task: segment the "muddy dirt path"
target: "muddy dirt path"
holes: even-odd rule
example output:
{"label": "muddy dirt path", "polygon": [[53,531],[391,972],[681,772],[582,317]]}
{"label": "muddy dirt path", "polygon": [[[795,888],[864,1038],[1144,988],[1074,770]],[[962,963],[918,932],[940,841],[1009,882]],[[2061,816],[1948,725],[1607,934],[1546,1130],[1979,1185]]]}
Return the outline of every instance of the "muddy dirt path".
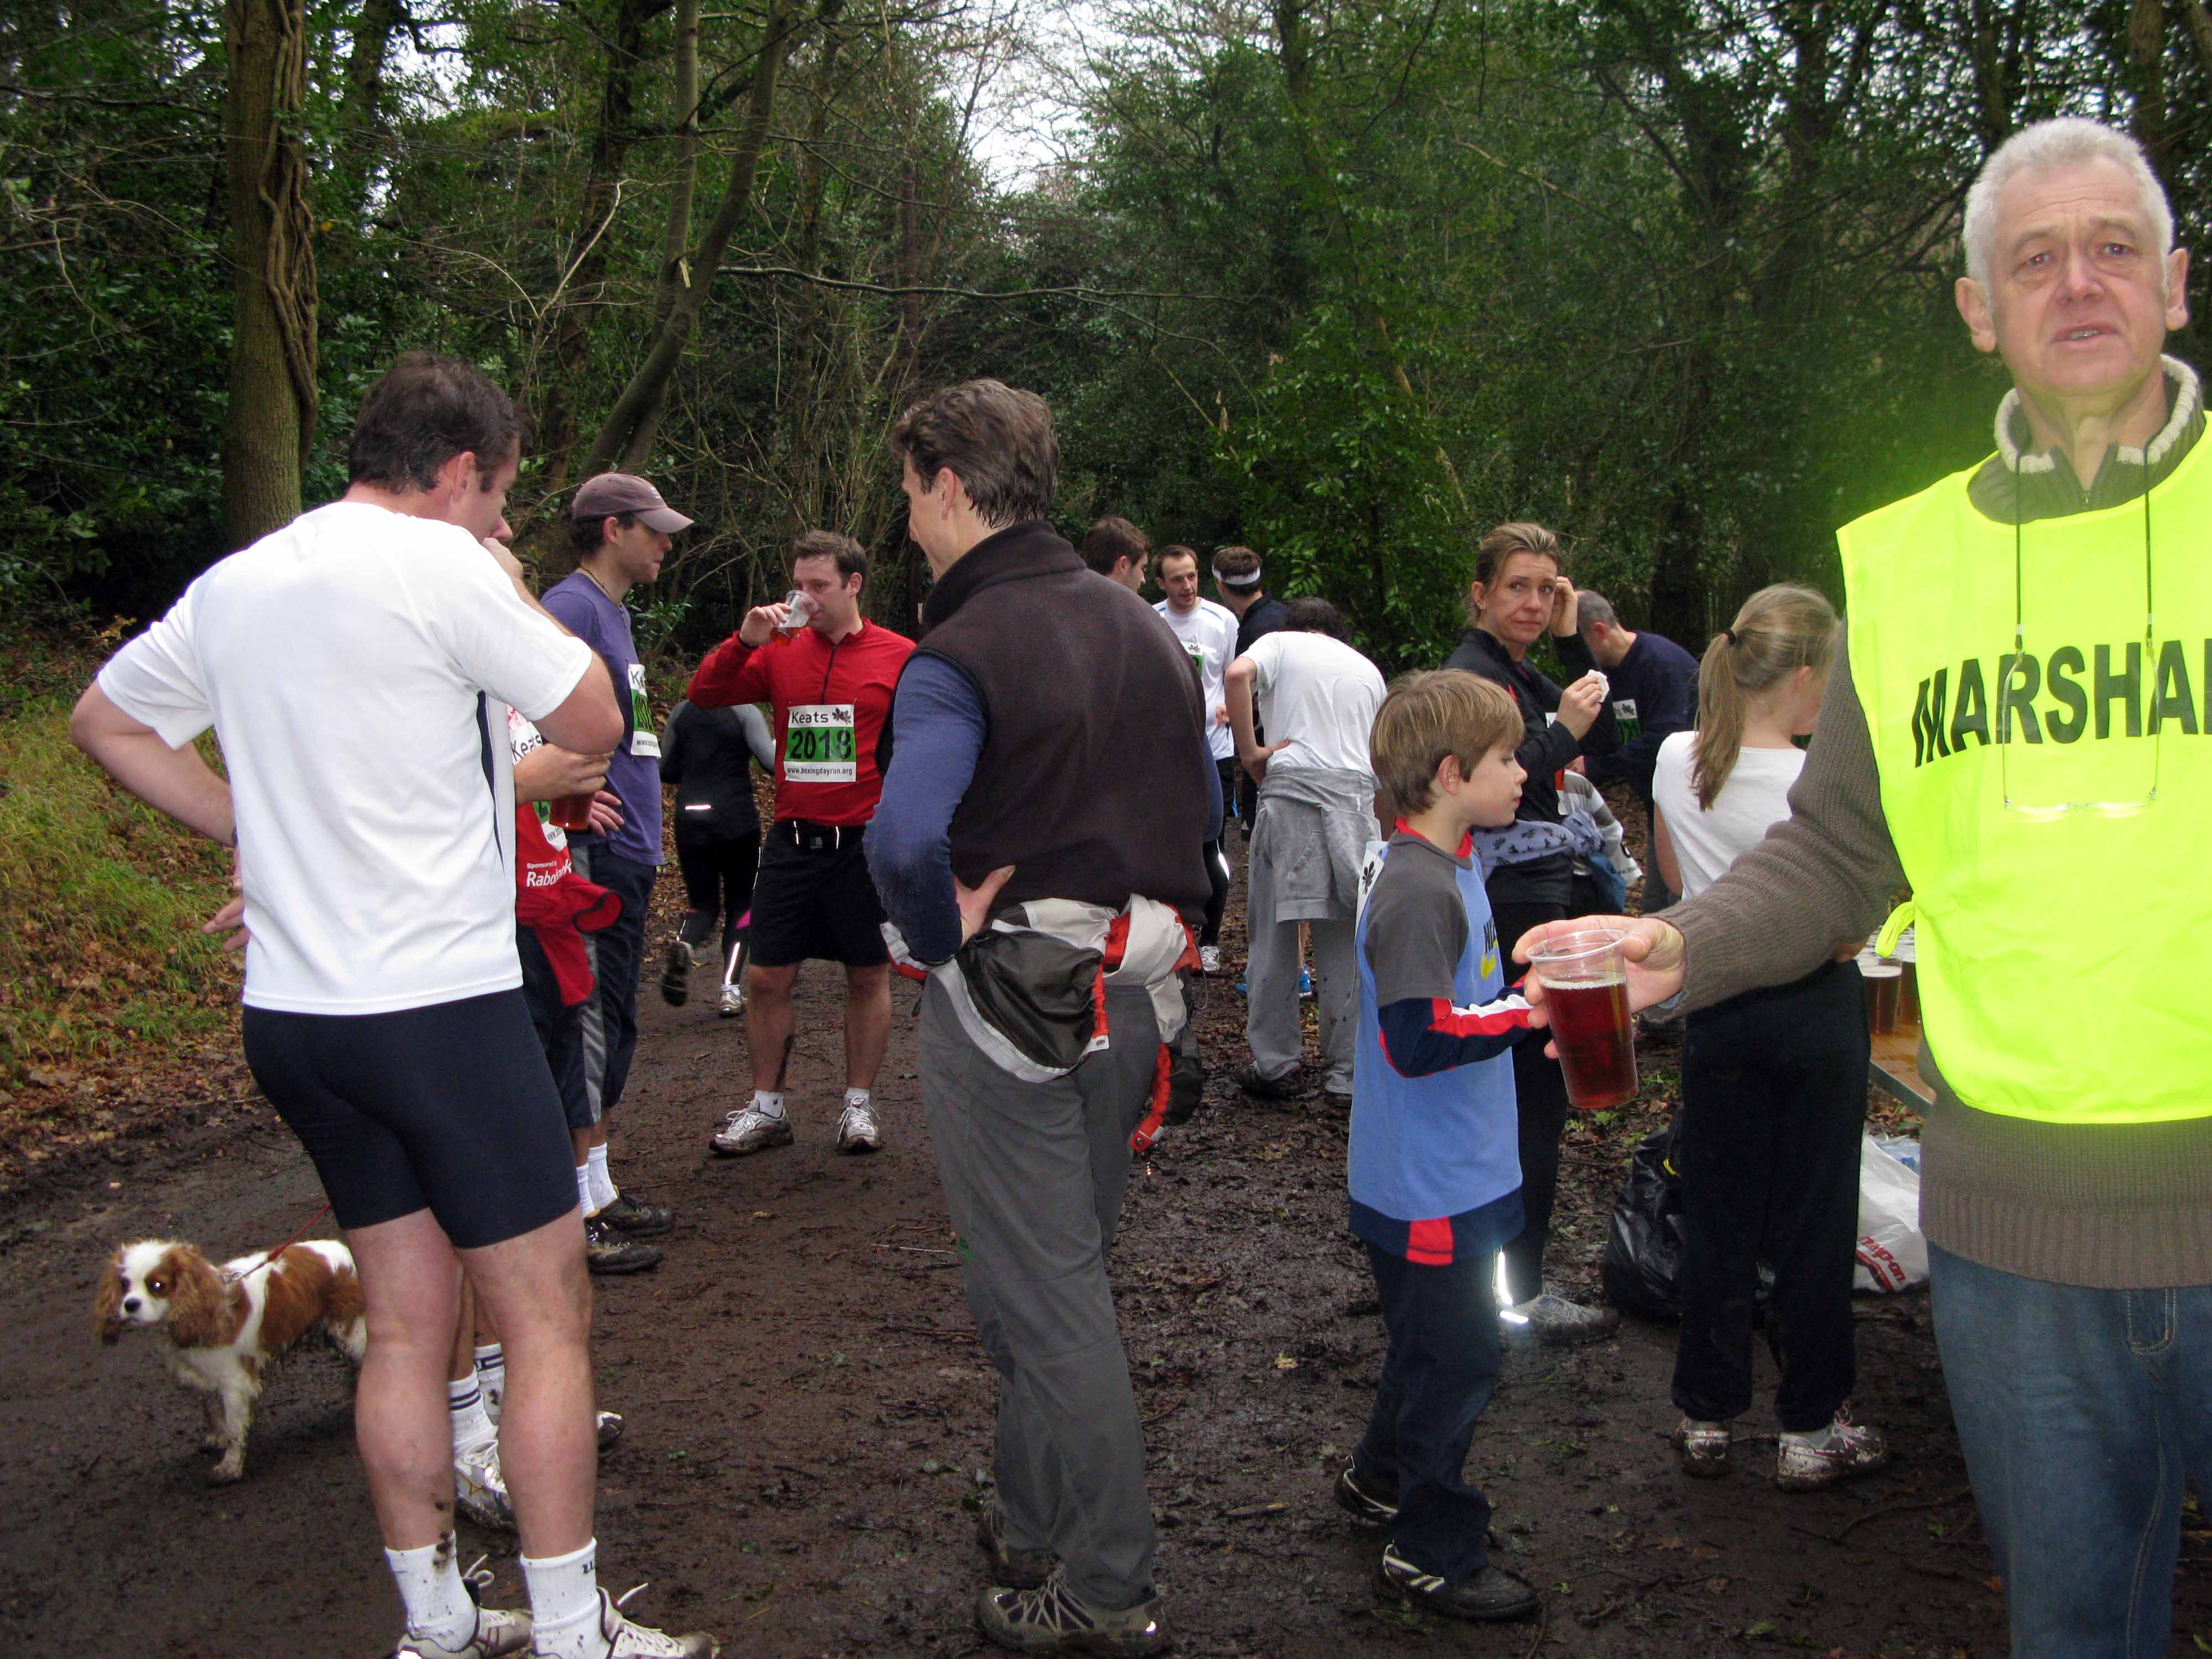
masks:
{"label": "muddy dirt path", "polygon": [[[1672,1331],[1637,1324],[1592,1351],[1515,1352],[1473,1454],[1510,1566],[1553,1589],[1543,1624],[1471,1630],[1379,1607],[1369,1588],[1376,1544],[1342,1523],[1327,1484],[1364,1421],[1383,1335],[1342,1211],[1343,1117],[1320,1103],[1255,1106],[1223,1077],[1200,1119],[1138,1170],[1114,1265],[1122,1321],[1148,1425],[1152,1491],[1164,1525],[1158,1573],[1184,1656],[1701,1656],[1786,1646],[1838,1655],[2001,1655],[2004,1629],[1950,1425],[1923,1297],[1861,1302],[1861,1415],[1890,1432],[1893,1469],[1845,1491],[1785,1500],[1759,1474],[1763,1443],[1723,1482],[1686,1481],[1668,1449]],[[913,988],[905,987],[880,1097],[889,1147],[866,1161],[830,1153],[840,1045],[826,970],[809,969],[792,1082],[799,1146],[737,1163],[708,1158],[709,1122],[743,1099],[743,1032],[702,1002],[672,1011],[647,989],[643,1039],[617,1145],[617,1175],[682,1216],[657,1273],[598,1284],[595,1349],[602,1403],[628,1415],[627,1437],[602,1463],[601,1575],[615,1590],[652,1580],[633,1607],[650,1622],[717,1630],[733,1656],[971,1655],[978,1563],[970,1533],[987,1462],[993,1389],[963,1304],[914,1082]],[[266,1394],[240,1486],[206,1487],[194,1405],[160,1372],[147,1339],[101,1349],[88,1317],[95,1272],[115,1241],[153,1233],[190,1237],[222,1256],[280,1241],[321,1201],[310,1169],[264,1106],[220,1107],[0,1216],[0,1655],[125,1651],[168,1659],[387,1653],[398,1626],[351,1443],[348,1378],[336,1358],[310,1354],[287,1368]],[[1633,1115],[1570,1147],[1559,1264],[1587,1288],[1625,1150],[1656,1115]],[[1202,1025],[1222,1073],[1243,1056],[1233,972],[1211,987]],[[2212,1583],[2191,1567],[2177,1615],[2188,1630],[2212,1624]],[[511,1539],[465,1536],[493,1558],[500,1597],[520,1600]]]}

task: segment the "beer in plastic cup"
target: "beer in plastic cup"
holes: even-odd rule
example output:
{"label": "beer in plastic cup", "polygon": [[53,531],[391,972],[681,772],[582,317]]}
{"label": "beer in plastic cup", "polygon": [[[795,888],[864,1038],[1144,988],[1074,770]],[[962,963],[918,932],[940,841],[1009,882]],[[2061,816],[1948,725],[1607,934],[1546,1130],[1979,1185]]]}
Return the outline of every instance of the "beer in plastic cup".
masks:
{"label": "beer in plastic cup", "polygon": [[1904,931],[1896,948],[1894,958],[1902,969],[1899,1013],[1900,1023],[1915,1026],[1920,1024],[1921,1016],[1917,982],[1917,947],[1913,928],[1908,927]]}
{"label": "beer in plastic cup", "polygon": [[1636,1097],[1638,1090],[1621,933],[1610,930],[1585,930],[1551,937],[1534,953],[1530,967],[1543,987],[1570,1103],[1581,1109],[1598,1110],[1618,1107]]}
{"label": "beer in plastic cup", "polygon": [[556,799],[550,803],[549,821],[553,826],[569,832],[586,831],[590,828],[590,811],[595,798],[594,793],[586,793]]}
{"label": "beer in plastic cup", "polygon": [[1863,952],[1856,963],[1864,982],[1869,1026],[1873,1035],[1893,1035],[1897,1030],[1903,974],[1901,964]]}
{"label": "beer in plastic cup", "polygon": [[820,610],[819,604],[802,590],[792,590],[783,601],[787,611],[787,618],[777,631],[793,637],[805,628]]}

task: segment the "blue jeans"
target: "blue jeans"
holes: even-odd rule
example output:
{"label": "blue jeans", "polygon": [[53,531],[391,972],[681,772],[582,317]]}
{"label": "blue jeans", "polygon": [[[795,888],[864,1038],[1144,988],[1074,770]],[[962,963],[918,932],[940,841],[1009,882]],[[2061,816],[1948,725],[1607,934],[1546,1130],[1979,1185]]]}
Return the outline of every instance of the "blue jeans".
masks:
{"label": "blue jeans", "polygon": [[1974,1493],[2007,1592],[2014,1659],[2162,1659],[2171,1641],[2171,1602],[2185,1487],[2212,1502],[2212,1286],[2127,1291],[2075,1287],[2015,1276],[1930,1247],[1935,1328]]}

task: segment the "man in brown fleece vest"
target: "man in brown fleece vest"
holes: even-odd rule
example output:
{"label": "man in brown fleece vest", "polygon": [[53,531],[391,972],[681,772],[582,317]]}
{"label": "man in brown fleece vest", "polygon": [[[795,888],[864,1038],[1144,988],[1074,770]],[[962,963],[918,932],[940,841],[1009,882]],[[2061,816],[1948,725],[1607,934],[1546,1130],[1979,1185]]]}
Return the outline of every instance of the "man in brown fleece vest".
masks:
{"label": "man in brown fleece vest", "polygon": [[[2166,664],[2195,662],[2212,627],[2203,556],[2202,409],[2197,373],[2161,349],[2186,318],[2187,253],[2172,246],[2172,214],[2137,144],[2090,121],[2062,118],[2027,127],[1992,154],[1968,196],[1959,308],[1978,349],[2000,353],[2014,384],[1996,412],[1996,452],[1978,466],[1844,528],[1841,538],[1854,607],[1852,649],[1835,667],[1789,817],[1702,895],[1658,919],[1628,922],[1632,1002],[1644,1007],[1686,985],[1691,1012],[1808,971],[1835,940],[1863,935],[1910,878],[1919,906],[1922,1000],[1929,1022],[1919,1065],[1937,1091],[1924,1127],[1922,1224],[1929,1237],[1935,1322],[1954,1419],[2008,1603],[2014,1659],[2165,1652],[2185,1484],[2212,1498],[2212,1019],[2207,1018],[2208,915],[2200,860],[2209,743]],[[2066,720],[2069,659],[2134,662],[2156,578],[2157,669],[2099,678],[2102,714],[2089,742]],[[2083,909],[2051,879],[2019,879],[2067,848],[2076,883],[2099,884],[2094,928],[2052,925]],[[1914,668],[1900,641],[1942,642],[1960,695],[1946,726],[1942,654]],[[2133,1000],[2160,1012],[2150,1042],[2119,1041]],[[2047,660],[2041,732],[2026,670]],[[2146,968],[2113,994],[2110,969],[2134,959]],[[2098,787],[2134,762],[2141,787]],[[1996,665],[1993,702],[1979,698],[1983,659]]]}

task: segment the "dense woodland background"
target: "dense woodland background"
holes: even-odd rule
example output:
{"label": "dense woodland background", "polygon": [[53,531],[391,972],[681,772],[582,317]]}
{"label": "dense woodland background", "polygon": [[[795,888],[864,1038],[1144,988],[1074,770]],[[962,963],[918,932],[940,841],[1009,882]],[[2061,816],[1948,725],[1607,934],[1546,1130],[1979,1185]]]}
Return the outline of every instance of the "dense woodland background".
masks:
{"label": "dense woodland background", "polygon": [[[1474,537],[1502,517],[1537,517],[1569,533],[1578,576],[1612,592],[1629,618],[1698,647],[1746,589],[1784,573],[1832,584],[1832,526],[1984,452],[1999,374],[1970,351],[1949,300],[1963,186],[1988,149],[2027,119],[2074,111],[2127,125],[2150,145],[2191,246],[2203,240],[2212,122],[2212,14],[2197,0],[1096,0],[1074,10],[1013,0],[17,0],[0,12],[0,598],[16,622],[47,611],[148,617],[213,559],[343,487],[343,443],[358,395],[398,349],[429,345],[479,360],[526,404],[538,433],[513,515],[545,574],[567,568],[557,516],[576,480],[611,463],[648,472],[700,525],[639,611],[647,648],[702,646],[782,583],[781,547],[801,526],[848,528],[883,560],[872,608],[908,619],[921,582],[882,439],[910,397],[945,380],[993,374],[1045,393],[1061,422],[1063,529],[1120,511],[1163,540],[1260,547],[1275,591],[1336,598],[1388,667],[1435,661],[1453,634]],[[1034,161],[1006,129],[1024,117],[1049,126],[1053,160]]]}

